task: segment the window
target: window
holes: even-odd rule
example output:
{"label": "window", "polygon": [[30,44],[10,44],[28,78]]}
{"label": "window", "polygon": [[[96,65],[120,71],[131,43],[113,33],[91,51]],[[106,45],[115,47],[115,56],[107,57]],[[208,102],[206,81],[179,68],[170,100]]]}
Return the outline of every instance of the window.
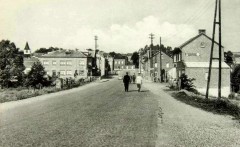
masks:
{"label": "window", "polygon": [[132,69],[134,69],[134,66],[132,66]]}
{"label": "window", "polygon": [[85,61],[83,60],[79,60],[79,64],[80,66],[84,66],[85,65]]}
{"label": "window", "polygon": [[179,52],[178,57],[178,61],[181,61],[181,54]]}
{"label": "window", "polygon": [[49,65],[49,61],[45,60],[43,61],[43,65]]}
{"label": "window", "polygon": [[66,65],[66,61],[60,61],[60,66],[65,66]]}
{"label": "window", "polygon": [[79,75],[82,76],[84,75],[84,70],[79,70]]}
{"label": "window", "polygon": [[57,74],[56,75],[56,70],[52,70],[52,76],[56,76]]}
{"label": "window", "polygon": [[122,64],[124,64],[124,61],[122,61]]}
{"label": "window", "polygon": [[67,70],[66,73],[68,75],[72,75],[72,71],[71,70]]}
{"label": "window", "polygon": [[128,66],[126,66],[126,69],[128,69]]}
{"label": "window", "polygon": [[67,62],[66,60],[66,65],[71,66],[72,65],[72,61],[68,60]]}
{"label": "window", "polygon": [[207,82],[208,76],[208,72],[205,72],[205,79]]}
{"label": "window", "polygon": [[60,75],[65,75],[66,74],[65,70],[61,70],[60,73]]}
{"label": "window", "polygon": [[166,68],[169,68],[169,63],[167,63],[166,66]]}
{"label": "window", "polygon": [[56,61],[52,61],[52,65],[56,65],[58,63]]}
{"label": "window", "polygon": [[174,62],[178,61],[177,60],[177,57],[176,59],[177,55],[174,55]]}
{"label": "window", "polygon": [[123,65],[121,68],[123,69]]}

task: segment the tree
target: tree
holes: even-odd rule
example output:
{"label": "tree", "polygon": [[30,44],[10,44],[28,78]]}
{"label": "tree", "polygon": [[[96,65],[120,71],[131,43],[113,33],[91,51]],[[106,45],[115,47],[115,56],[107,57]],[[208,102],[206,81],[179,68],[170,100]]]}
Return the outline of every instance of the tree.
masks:
{"label": "tree", "polygon": [[24,59],[23,52],[20,52],[18,48],[17,49],[14,43],[9,41],[10,40],[2,40],[0,43],[0,85],[3,87],[7,87],[15,85],[17,86],[22,85],[23,81],[23,77],[24,73],[23,72],[25,68],[23,62],[23,57]]}
{"label": "tree", "polygon": [[189,91],[193,91],[195,86],[194,87],[193,81],[196,79],[192,78],[188,78],[188,76],[187,75],[183,73],[180,77],[181,83],[180,82],[181,86],[180,84],[181,88],[181,89],[185,89]]}
{"label": "tree", "polygon": [[40,61],[36,62],[32,65],[31,69],[27,75],[27,76],[25,84],[27,87],[30,86],[35,87],[33,88],[37,88],[37,85],[41,85],[48,86],[46,85],[47,81],[47,78],[45,77],[46,75],[46,70],[45,72],[44,68],[40,62],[38,62]]}
{"label": "tree", "polygon": [[35,53],[41,53],[45,54],[49,52],[60,50],[61,50],[61,48],[53,47],[49,47],[48,49],[46,48],[41,48],[35,51]]}
{"label": "tree", "polygon": [[229,65],[232,65],[233,63],[233,53],[230,51],[224,53],[225,58],[225,62]]}
{"label": "tree", "polygon": [[112,57],[115,57],[116,53],[115,52],[111,52],[108,54]]}
{"label": "tree", "polygon": [[137,69],[139,66],[139,56],[138,52],[134,52],[131,58],[131,59],[133,62],[133,63]]}
{"label": "tree", "polygon": [[233,87],[233,90],[236,92],[238,92],[240,87],[240,65],[238,65],[238,67],[237,65],[231,75],[231,83]]}

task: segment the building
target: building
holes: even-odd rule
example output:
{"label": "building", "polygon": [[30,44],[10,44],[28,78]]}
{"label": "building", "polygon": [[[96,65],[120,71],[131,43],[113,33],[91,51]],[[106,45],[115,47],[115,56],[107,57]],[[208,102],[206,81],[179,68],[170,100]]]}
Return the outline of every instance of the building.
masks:
{"label": "building", "polygon": [[31,56],[32,57],[24,58],[23,64],[24,63],[25,68],[24,73],[26,74],[31,70],[32,66],[35,62],[39,62],[39,59],[37,57]]}
{"label": "building", "polygon": [[51,52],[38,57],[44,67],[46,72],[47,72],[47,75],[54,76],[58,76],[62,78],[77,77],[86,77],[92,75],[92,57],[90,56],[86,53],[76,50],[59,50]]}
{"label": "building", "polygon": [[120,58],[114,58],[114,69],[115,71],[124,69],[127,62],[126,58],[124,57]]}
{"label": "building", "polygon": [[24,56],[23,63],[25,67],[24,73],[26,74],[31,70],[32,66],[35,62],[39,62],[39,59],[37,57],[33,56],[32,55],[31,50],[29,46],[28,42],[27,42],[24,49]]}
{"label": "building", "polygon": [[99,71],[98,71],[100,75],[101,76],[105,76],[107,72],[106,69],[107,71],[106,66],[106,59],[105,55],[106,57],[106,53],[102,51],[98,51],[96,55],[96,64],[98,68]]}
{"label": "building", "polygon": [[24,57],[26,58],[31,57],[31,50],[28,44],[28,43],[27,41],[24,49]]}
{"label": "building", "polygon": [[[176,78],[178,79],[181,75],[183,73],[184,73],[190,78],[195,78],[194,84],[199,92],[205,94],[206,92],[208,74],[210,55],[212,40],[211,38],[206,35],[206,31],[204,30],[199,30],[199,34],[196,36],[190,39],[178,47],[174,49],[173,54],[173,58]],[[222,82],[222,95],[227,97],[230,92],[230,67],[223,61],[224,57],[224,48],[222,47]],[[216,96],[217,96],[218,92],[218,60],[214,61],[213,60],[212,66],[211,79],[210,84],[209,95]],[[219,44],[216,41],[214,47],[213,57],[218,57]]]}
{"label": "building", "polygon": [[[150,47],[146,46],[144,50],[141,51],[140,56],[140,69],[143,73],[146,79],[154,81],[160,81],[160,77],[161,79],[161,81],[166,82],[168,81],[168,77],[167,73],[173,66],[173,61],[171,53],[171,51],[167,52],[167,50],[161,50],[161,61],[160,58],[160,49],[158,45],[155,46],[151,45]],[[161,78],[160,72],[161,70],[162,76]]]}
{"label": "building", "polygon": [[[167,52],[163,50],[162,52],[161,50],[161,60],[160,57],[160,51],[156,52],[153,56],[152,59],[153,57],[153,63],[151,63],[155,65],[153,67],[153,72],[151,76],[156,78],[153,80],[157,81],[156,80],[164,82],[168,82],[169,78],[168,71],[172,69],[173,67],[173,59],[170,53],[167,53]],[[161,72],[161,76],[160,74]],[[161,80],[160,79],[161,77]]]}
{"label": "building", "polygon": [[233,52],[233,63],[236,65],[240,65],[240,52]]}

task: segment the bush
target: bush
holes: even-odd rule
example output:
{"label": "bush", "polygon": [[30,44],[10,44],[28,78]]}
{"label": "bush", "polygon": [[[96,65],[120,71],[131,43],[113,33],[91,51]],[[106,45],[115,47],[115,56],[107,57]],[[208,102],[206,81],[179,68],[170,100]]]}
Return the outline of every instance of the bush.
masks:
{"label": "bush", "polygon": [[180,77],[181,83],[180,82],[181,86],[180,84],[181,88],[181,89],[185,89],[189,91],[193,91],[194,92],[195,91],[196,93],[196,89],[194,89],[195,85],[194,87],[193,81],[196,79],[192,78],[188,78],[188,76],[187,75],[183,73]]}

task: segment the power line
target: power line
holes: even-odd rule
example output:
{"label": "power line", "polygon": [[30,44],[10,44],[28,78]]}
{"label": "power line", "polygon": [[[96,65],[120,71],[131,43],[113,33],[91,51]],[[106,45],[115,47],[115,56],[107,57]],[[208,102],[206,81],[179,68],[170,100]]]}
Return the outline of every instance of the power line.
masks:
{"label": "power line", "polygon": [[[198,9],[199,10],[195,13],[193,14],[196,14],[191,16],[187,19],[185,19],[187,20],[183,22],[183,24],[187,24],[191,22],[193,22],[197,20],[198,20],[198,18],[208,12],[205,10],[208,10],[212,5],[213,7],[213,5],[212,1],[208,1],[204,6],[204,8]],[[177,32],[171,35],[166,36],[166,38],[169,38],[174,37],[178,34],[183,32],[184,30],[179,31],[181,32]]]}

